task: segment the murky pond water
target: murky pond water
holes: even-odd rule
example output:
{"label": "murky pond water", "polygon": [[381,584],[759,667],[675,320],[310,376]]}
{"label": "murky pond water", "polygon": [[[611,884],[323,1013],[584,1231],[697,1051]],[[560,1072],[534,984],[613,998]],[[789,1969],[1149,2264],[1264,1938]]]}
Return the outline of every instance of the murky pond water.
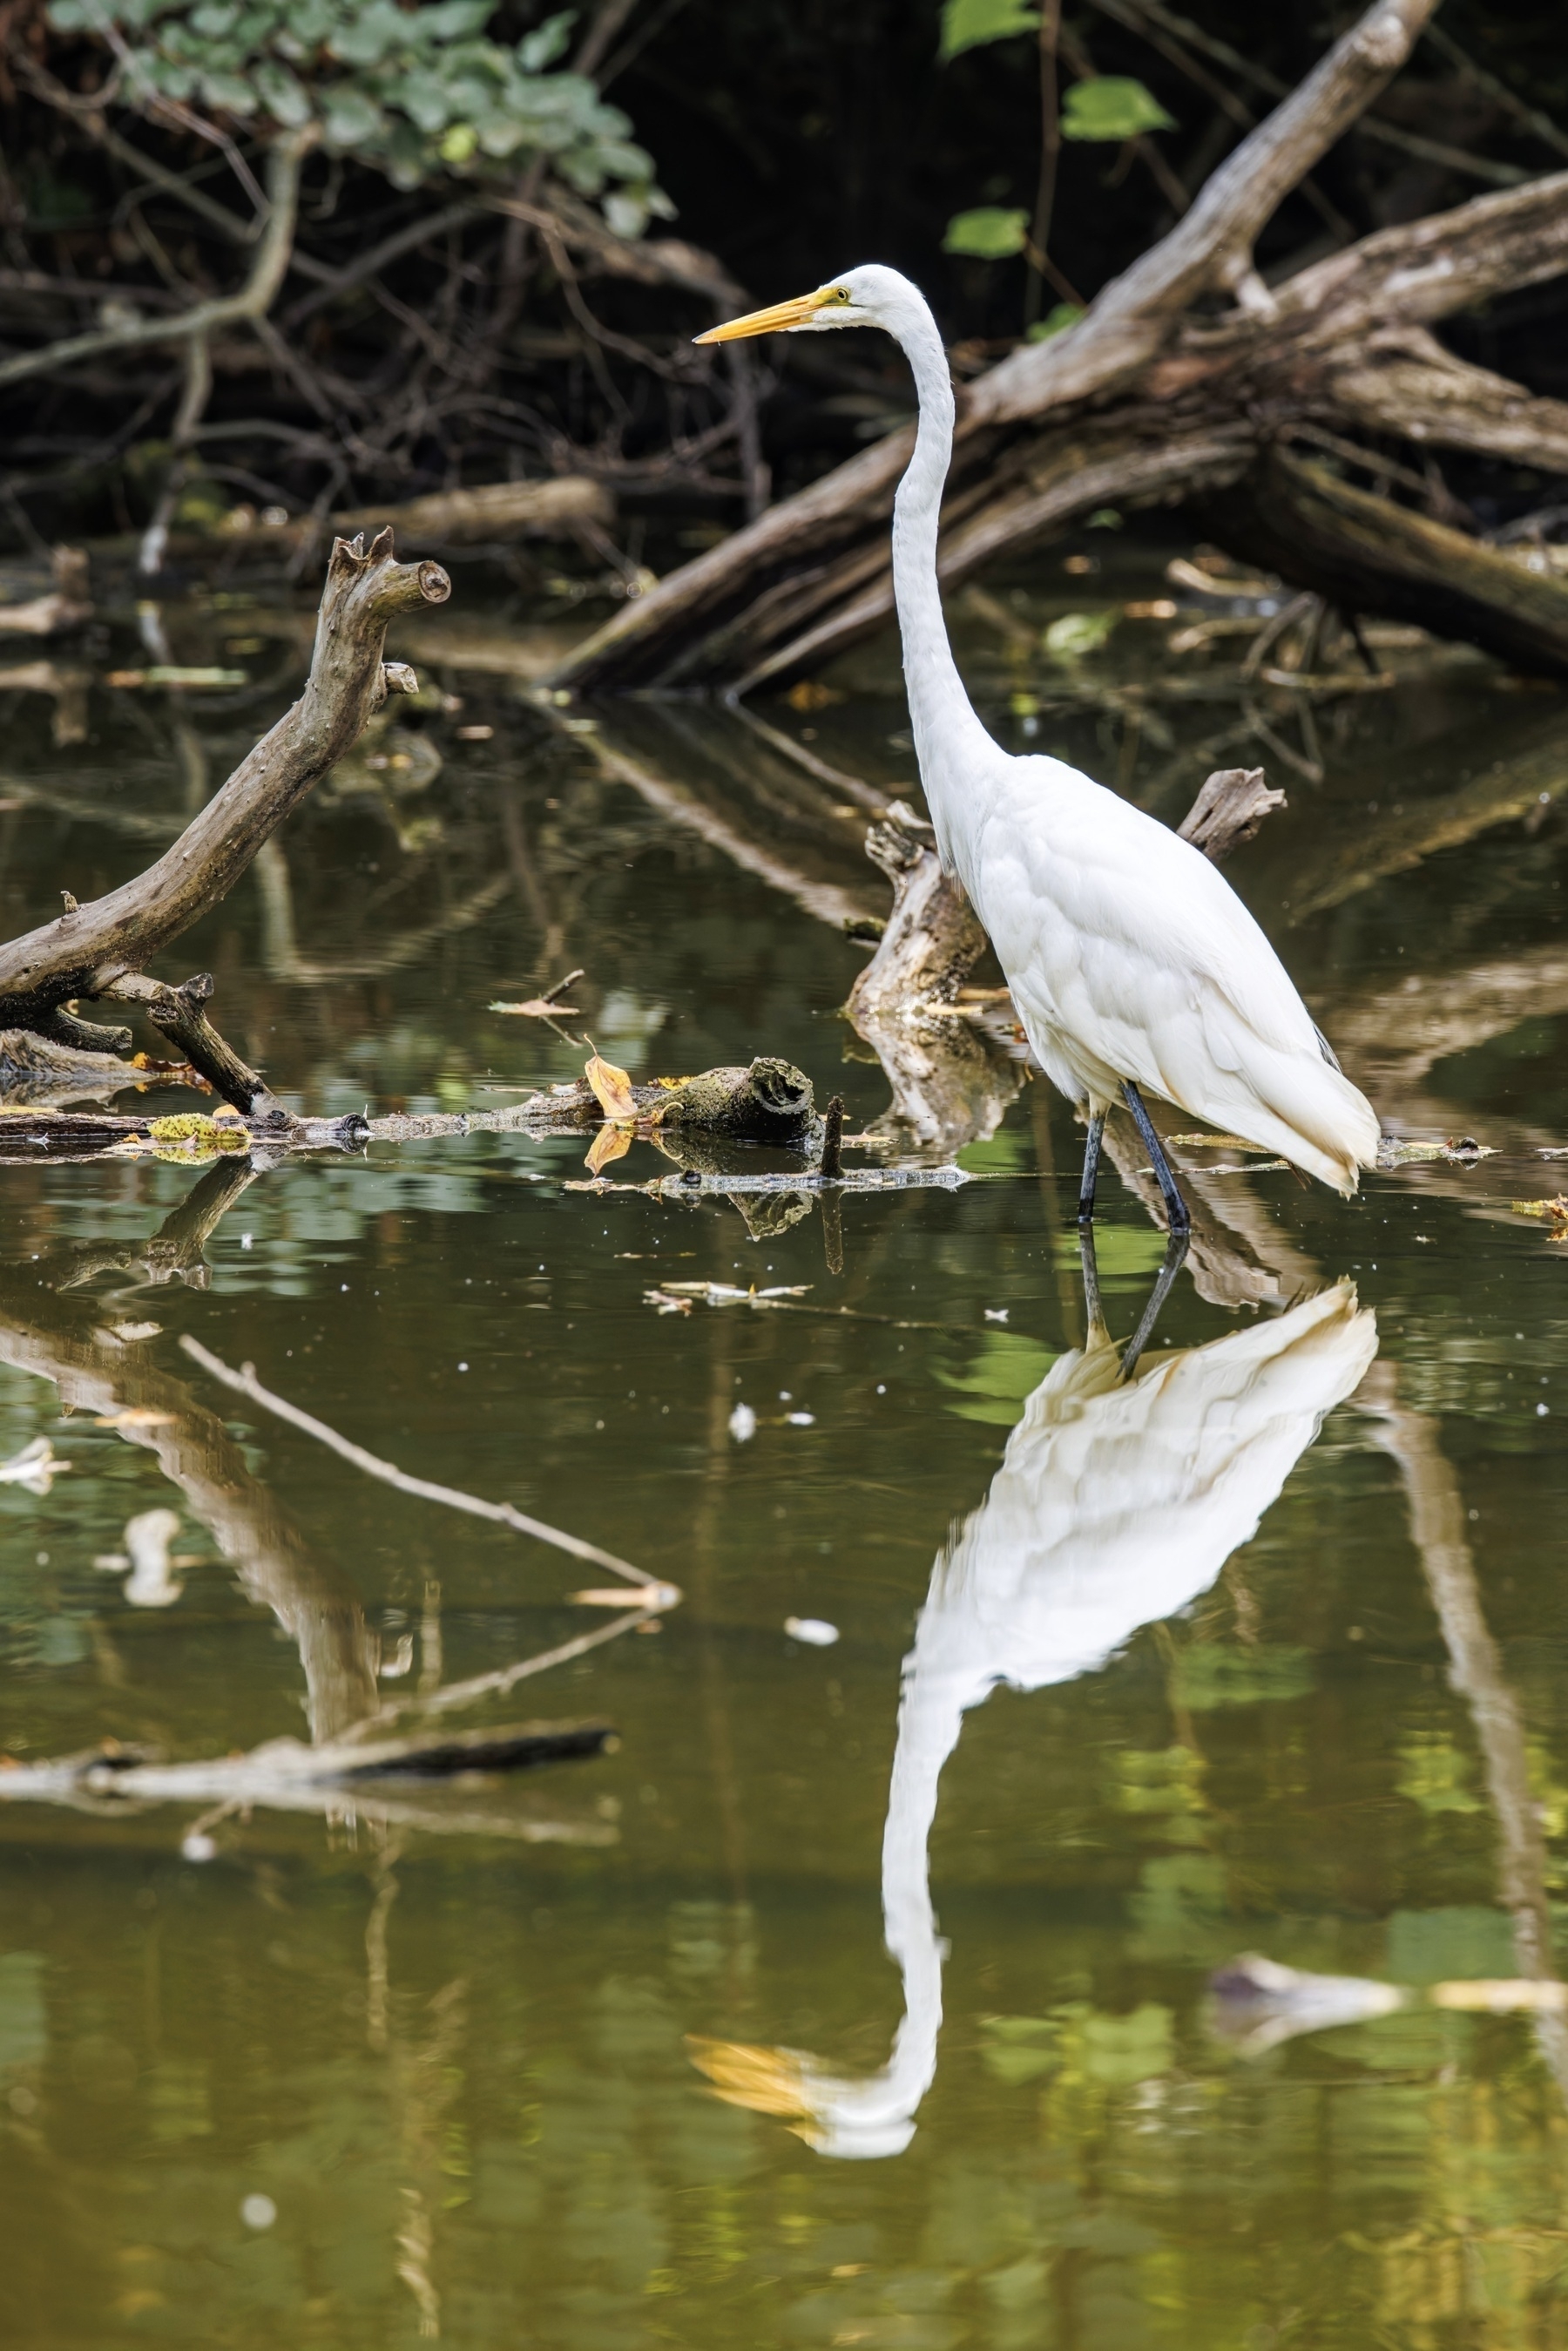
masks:
{"label": "murky pond water", "polygon": [[[1347,1205],[1272,1171],[1199,1176],[1199,1238],[1134,1382],[1085,1322],[1072,1207],[1079,1135],[1064,1106],[999,1063],[1000,1126],[961,1150],[967,1184],[845,1197],[839,1234],[785,1201],[582,1190],[582,1142],[499,1134],[203,1172],[153,1161],[0,1168],[0,1462],[47,1437],[61,1472],[0,1487],[0,1750],[22,1768],[112,1740],[214,1764],[273,1738],[317,1739],[609,1625],[569,1595],[601,1574],[514,1531],[392,1490],[216,1380],[179,1346],[186,1334],[380,1458],[566,1528],[681,1586],[682,1604],[449,1720],[608,1720],[614,1752],[474,1784],[388,1787],[303,1808],[39,1800],[25,1769],[0,1771],[0,2313],[15,2345],[732,2346],[1539,2346],[1568,2341],[1568,2037],[1561,2019],[1407,2003],[1302,2032],[1256,2009],[1220,2032],[1209,1982],[1237,1954],[1405,1986],[1550,1975],[1568,1864],[1563,1268],[1548,1223],[1512,1211],[1561,1187],[1544,1151],[1568,1141],[1563,705],[1454,658],[1298,721],[1283,687],[1261,713],[1313,784],[1213,700],[1052,702],[1024,639],[1075,595],[1056,561],[966,621],[971,673],[1003,739],[1057,747],[1174,820],[1210,766],[1262,757],[1293,801],[1231,868],[1396,1136],[1477,1138],[1497,1156],[1398,1165]],[[499,1105],[601,1053],[648,1077],[781,1053],[869,1123],[888,1084],[837,1014],[864,955],[842,923],[886,899],[862,852],[866,791],[909,793],[914,764],[881,648],[845,665],[840,702],[759,710],[815,767],[735,717],[680,706],[547,719],[524,699],[542,639],[461,585],[445,635],[409,648],[446,693],[363,747],[184,953],[219,979],[215,1015],[290,1100],[323,1111]],[[0,921],[7,934],[136,870],[282,703],[298,662],[287,617],[239,603],[171,616],[182,655],[248,667],[253,686],[171,701],[91,690],[16,699],[0,768]],[[1163,1256],[1128,1147],[1104,1191],[1097,1267],[1112,1341],[1126,1342]],[[565,1032],[491,1010],[583,965]],[[1147,678],[1163,638],[1130,621],[1085,674]],[[127,1522],[175,1512],[151,1568],[128,1571]],[[1158,598],[1165,551],[1121,557],[1120,595]],[[703,1281],[785,1292],[772,1303],[670,1302]],[[634,1184],[672,1171],[643,1143],[609,1172]],[[790,1617],[837,1628],[831,1646],[787,1635]]]}

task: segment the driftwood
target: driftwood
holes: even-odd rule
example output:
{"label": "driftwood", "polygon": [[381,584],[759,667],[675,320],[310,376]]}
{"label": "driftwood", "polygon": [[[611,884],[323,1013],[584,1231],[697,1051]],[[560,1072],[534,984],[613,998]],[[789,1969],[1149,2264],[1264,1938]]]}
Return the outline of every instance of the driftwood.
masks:
{"label": "driftwood", "polygon": [[391,532],[383,530],[366,552],[362,539],[335,542],[328,563],[311,668],[304,692],[156,863],[100,900],[79,906],[67,892],[66,912],[37,930],[0,946],[0,1029],[19,1029],[74,1052],[125,1050],[130,1032],[83,1022],[66,1008],[78,998],[134,1003],[241,1113],[282,1119],[261,1078],[217,1039],[203,1012],[213,984],[204,975],[176,987],[145,978],[142,967],[224,898],[279,824],[351,745],[389,693],[418,691],[412,671],[381,660],[388,624],[400,612],[445,601],[451,590],[446,574],[432,561],[409,567],[394,560]]}
{"label": "driftwood", "polygon": [[[1367,499],[1281,453],[1293,437],[1331,435],[1375,480],[1385,467],[1365,437],[1392,435],[1412,445],[1419,463],[1439,447],[1491,455],[1555,475],[1568,469],[1568,403],[1542,399],[1446,351],[1428,331],[1441,319],[1561,273],[1568,260],[1568,173],[1497,191],[1443,214],[1381,231],[1267,287],[1252,266],[1252,244],[1285,196],[1359,118],[1408,57],[1437,0],[1375,0],[1361,19],[1222,163],[1168,235],[1100,292],[1082,321],[1049,341],[1023,347],[963,390],[940,562],[948,585],[1107,504],[1128,507],[1226,495],[1207,528],[1241,548],[1264,531],[1286,480],[1313,510],[1310,538],[1268,533],[1287,577],[1328,582],[1355,609],[1414,617],[1438,633],[1477,635],[1521,667],[1568,673],[1568,583],[1542,577],[1525,596],[1515,576],[1472,559],[1460,590],[1433,577],[1434,541],[1390,498]],[[887,537],[893,494],[912,446],[907,427],[810,486],[630,604],[559,666],[556,683],[587,694],[669,685],[750,687],[809,670],[885,622],[893,610]],[[1382,528],[1369,553],[1368,510]]]}

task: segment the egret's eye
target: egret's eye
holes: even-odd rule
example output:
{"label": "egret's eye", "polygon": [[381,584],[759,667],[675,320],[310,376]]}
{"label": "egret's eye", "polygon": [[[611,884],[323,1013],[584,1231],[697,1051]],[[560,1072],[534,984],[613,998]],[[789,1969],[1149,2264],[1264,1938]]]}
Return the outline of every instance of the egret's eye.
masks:
{"label": "egret's eye", "polygon": [[852,301],[852,292],[846,287],[841,287],[834,289],[833,299],[837,303],[846,305]]}

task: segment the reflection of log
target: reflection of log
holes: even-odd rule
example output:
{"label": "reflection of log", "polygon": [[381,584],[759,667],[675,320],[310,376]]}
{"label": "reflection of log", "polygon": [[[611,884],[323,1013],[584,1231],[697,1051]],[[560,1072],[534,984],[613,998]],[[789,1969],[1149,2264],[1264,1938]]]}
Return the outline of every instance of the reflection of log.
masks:
{"label": "reflection of log", "polygon": [[[1399,1405],[1394,1366],[1379,1364],[1358,1391],[1357,1404],[1371,1418],[1376,1441],[1397,1463],[1407,1493],[1412,1539],[1418,1551],[1449,1659],[1450,1679],[1469,1708],[1483,1760],[1488,1789],[1499,1831],[1501,1895],[1512,1918],[1517,1964],[1523,1978],[1555,1981],[1544,1838],[1532,1787],[1525,1723],[1482,1612],[1459,1483],[1439,1447],[1430,1418]],[[1564,2095],[1568,2097],[1568,2018],[1546,2012],[1533,2020],[1542,2053]]]}
{"label": "reflection of log", "polygon": [[[1066,333],[1017,350],[965,390],[940,565],[948,583],[1096,507],[1189,495],[1240,481],[1260,452],[1299,423],[1355,434],[1375,398],[1368,382],[1386,362],[1408,371],[1411,336],[1499,291],[1556,276],[1564,265],[1563,175],[1488,195],[1440,216],[1384,230],[1267,289],[1252,269],[1251,244],[1291,190],[1354,122],[1410,53],[1435,0],[1376,0],[1297,89],[1226,158],[1171,233],[1099,294],[1084,319]],[[559,681],[585,691],[774,678],[824,661],[891,614],[887,518],[910,443],[908,431],[891,435],[670,577],[600,631],[561,667]],[[1559,471],[1568,411],[1422,345],[1417,356],[1442,377],[1444,396],[1424,401],[1418,446],[1504,447],[1510,459]],[[1354,385],[1342,404],[1337,379],[1348,370]],[[1404,429],[1396,413],[1378,429]]]}
{"label": "reflection of log", "polygon": [[1496,761],[1489,770],[1455,792],[1413,800],[1371,822],[1361,821],[1345,837],[1328,836],[1315,856],[1310,850],[1293,865],[1288,904],[1292,925],[1347,899],[1392,874],[1411,870],[1430,856],[1462,844],[1491,828],[1539,814],[1563,791],[1564,758],[1560,731],[1554,726],[1530,747]]}
{"label": "reflection of log", "polygon": [[54,584],[52,591],[25,602],[0,605],[0,632],[47,637],[82,625],[93,616],[88,561],[84,550],[57,546],[53,551],[51,567]]}
{"label": "reflection of log", "polygon": [[[720,801],[707,798],[691,777],[691,760],[676,756],[680,747],[669,743],[666,713],[639,713],[635,728],[618,722],[613,736],[605,724],[577,739],[591,750],[604,774],[628,786],[659,814],[696,834],[742,869],[789,897],[811,914],[838,929],[878,920],[869,893],[857,894],[835,877],[848,862],[846,856],[822,853],[820,827],[812,827],[817,838],[781,840],[782,823],[760,819],[732,795]],[[740,766],[740,780],[758,760],[759,747],[753,743]],[[721,758],[732,745],[715,732],[711,747]]]}

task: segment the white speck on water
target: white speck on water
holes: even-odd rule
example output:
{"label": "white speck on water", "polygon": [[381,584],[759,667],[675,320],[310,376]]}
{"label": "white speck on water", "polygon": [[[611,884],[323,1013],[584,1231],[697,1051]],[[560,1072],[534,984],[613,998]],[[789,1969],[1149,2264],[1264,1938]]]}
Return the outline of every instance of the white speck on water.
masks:
{"label": "white speck on water", "polygon": [[798,1426],[809,1426],[815,1425],[815,1415],[805,1411],[794,1411],[785,1416],[787,1425]]}
{"label": "white speck on water", "polygon": [[189,1862],[201,1864],[209,1862],[215,1858],[218,1850],[214,1838],[202,1832],[191,1831],[182,1841],[181,1850],[182,1857]]}
{"label": "white speck on water", "polygon": [[241,2201],[240,2211],[242,2220],[247,2228],[259,2231],[270,2229],[277,2220],[277,2209],[274,2200],[264,2193],[256,2192],[248,2195]]}
{"label": "white speck on water", "polygon": [[886,1394],[887,1392],[885,1384],[877,1384],[876,1393],[880,1395]]}
{"label": "white speck on water", "polygon": [[792,1392],[788,1391],[779,1391],[779,1400],[787,1403],[793,1400]]}
{"label": "white speck on water", "polygon": [[751,1406],[742,1402],[737,1404],[729,1417],[728,1427],[732,1437],[738,1443],[747,1442],[754,1436],[758,1423],[756,1414]]}
{"label": "white speck on water", "polygon": [[253,1236],[251,1232],[247,1231],[241,1234],[240,1244],[242,1250],[249,1250],[253,1245]]}
{"label": "white speck on water", "polygon": [[1004,1308],[996,1310],[989,1309],[983,1311],[985,1320],[1000,1322],[1008,1322],[1010,1309]]}
{"label": "white speck on water", "polygon": [[1545,1416],[1549,1414],[1550,1406],[1543,1402],[1540,1402],[1535,1408],[1537,1416]]}
{"label": "white speck on water", "polygon": [[806,1646],[827,1646],[836,1644],[840,1636],[837,1627],[826,1620],[791,1616],[785,1620],[784,1629],[790,1637]]}

